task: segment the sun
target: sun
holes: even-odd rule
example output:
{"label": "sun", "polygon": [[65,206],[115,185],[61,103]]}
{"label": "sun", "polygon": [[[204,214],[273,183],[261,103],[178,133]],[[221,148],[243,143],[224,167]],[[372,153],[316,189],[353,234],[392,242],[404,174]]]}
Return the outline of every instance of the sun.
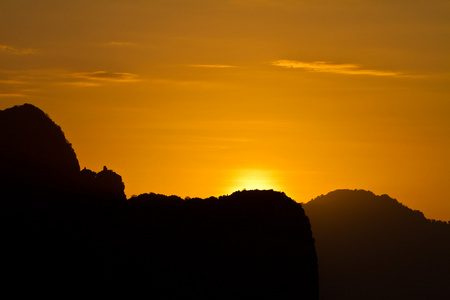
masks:
{"label": "sun", "polygon": [[275,175],[275,172],[270,170],[254,169],[240,169],[234,171],[231,177],[230,183],[227,189],[226,193],[231,193],[235,191],[246,189],[247,190],[252,190],[256,189],[261,190],[269,190],[271,189],[276,190],[280,190],[280,188]]}

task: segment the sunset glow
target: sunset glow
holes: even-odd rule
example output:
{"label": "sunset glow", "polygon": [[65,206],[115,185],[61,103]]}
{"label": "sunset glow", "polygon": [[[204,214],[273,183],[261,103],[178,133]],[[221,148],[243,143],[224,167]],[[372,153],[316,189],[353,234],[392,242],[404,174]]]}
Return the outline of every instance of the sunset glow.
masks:
{"label": "sunset glow", "polygon": [[218,196],[242,189],[279,189],[298,202],[306,202],[319,195],[341,188],[370,190],[377,194],[387,194],[430,218],[450,220],[450,57],[450,5],[448,0],[424,1],[297,1],[289,0],[271,1],[235,0],[107,1],[94,0],[62,1],[7,0],[0,2],[0,109],[29,102],[46,112],[59,125],[74,148],[81,166],[98,172],[105,166],[123,176],[127,196],[150,192],[193,197]]}
{"label": "sunset glow", "polygon": [[231,184],[228,188],[228,195],[235,191],[242,190],[251,190],[255,189],[262,190],[269,190],[271,189],[279,191],[284,190],[278,184],[276,179],[276,175],[272,171],[253,169],[245,169],[241,170],[237,170],[231,180]]}

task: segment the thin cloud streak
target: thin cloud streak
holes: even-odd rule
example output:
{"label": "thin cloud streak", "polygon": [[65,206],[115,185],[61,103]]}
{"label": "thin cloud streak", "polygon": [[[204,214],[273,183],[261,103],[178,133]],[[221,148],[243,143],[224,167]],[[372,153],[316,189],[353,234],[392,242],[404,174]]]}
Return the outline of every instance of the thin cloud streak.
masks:
{"label": "thin cloud streak", "polygon": [[17,80],[9,79],[4,79],[6,80],[1,79],[0,82],[0,84],[16,85],[21,84],[26,84],[26,82]]}
{"label": "thin cloud streak", "polygon": [[225,65],[217,65],[211,64],[213,65],[207,64],[196,64],[194,65],[190,65],[190,67],[203,68],[234,68],[237,66]]}
{"label": "thin cloud streak", "polygon": [[0,71],[1,76],[0,81],[0,85],[3,85],[3,90],[13,90],[15,86],[26,86],[61,85],[79,87],[92,87],[99,86],[111,83],[128,83],[141,81],[137,74],[121,72],[93,71],[94,72],[72,72],[61,70],[41,69],[43,70],[25,70],[6,72]]}
{"label": "thin cloud streak", "polygon": [[77,78],[79,78],[96,81],[111,82],[134,82],[139,81],[136,74],[128,73],[117,72],[97,71],[93,71],[95,72],[90,72],[74,73],[73,76]]}
{"label": "thin cloud streak", "polygon": [[397,72],[393,72],[377,70],[363,69],[359,66],[354,64],[335,64],[323,61],[307,62],[298,61],[290,60],[278,60],[271,63],[272,65],[285,68],[301,69],[313,72],[334,73],[338,74],[359,75],[384,76],[396,77],[400,77],[402,75]]}
{"label": "thin cloud streak", "polygon": [[96,82],[78,81],[76,82],[69,82],[61,83],[62,85],[66,85],[80,87],[93,87],[102,85]]}
{"label": "thin cloud streak", "polygon": [[0,44],[0,52],[7,52],[5,53],[20,55],[31,54],[35,53],[35,50],[31,49],[22,49],[9,46]]}
{"label": "thin cloud streak", "polygon": [[110,42],[106,45],[110,46],[121,47],[125,47],[134,46],[135,44],[130,42],[126,42],[112,41],[114,42]]}
{"label": "thin cloud streak", "polygon": [[4,92],[0,91],[0,98],[12,98],[25,97],[25,95],[24,94],[16,93],[12,93]]}

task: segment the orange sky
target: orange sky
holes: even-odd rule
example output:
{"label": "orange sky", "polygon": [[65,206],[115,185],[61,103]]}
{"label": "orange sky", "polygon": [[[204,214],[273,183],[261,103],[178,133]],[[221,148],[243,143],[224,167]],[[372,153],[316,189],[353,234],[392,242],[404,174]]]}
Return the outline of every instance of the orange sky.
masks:
{"label": "orange sky", "polygon": [[221,195],[243,188],[274,188],[303,203],[337,188],[367,189],[379,194],[388,194],[411,208],[421,210],[430,218],[450,220],[450,1],[324,0],[317,1],[211,0],[88,0],[68,1],[46,0],[1,0],[0,5],[0,109],[23,103],[31,103],[43,109],[63,130],[74,147],[81,165],[97,171],[105,165],[122,175],[128,196],[148,192],[204,197]]}

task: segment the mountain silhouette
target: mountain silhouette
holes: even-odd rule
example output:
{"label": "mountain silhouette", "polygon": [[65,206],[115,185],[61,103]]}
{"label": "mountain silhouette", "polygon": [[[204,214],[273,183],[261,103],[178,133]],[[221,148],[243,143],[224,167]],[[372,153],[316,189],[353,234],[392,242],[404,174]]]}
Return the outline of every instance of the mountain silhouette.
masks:
{"label": "mountain silhouette", "polygon": [[450,299],[450,223],[426,219],[421,212],[412,210],[386,195],[376,196],[372,192],[361,190],[339,190],[320,196],[303,205],[310,219],[317,250],[320,279],[320,299]]}
{"label": "mountain silhouette", "polygon": [[102,171],[96,173],[85,168],[80,173],[80,166],[72,145],[67,140],[61,128],[51,120],[49,116],[38,108],[30,104],[25,104],[0,111],[0,135],[2,142],[0,149],[0,187],[3,193],[13,196],[31,194],[35,195],[41,193],[48,197],[58,197],[58,193],[68,193],[77,194],[81,193],[86,197],[92,197],[122,200],[126,200],[122,178],[117,174],[105,167]]}
{"label": "mountain silhouette", "polygon": [[131,211],[135,212],[133,220],[140,223],[140,237],[132,239],[139,242],[134,253],[139,253],[132,264],[143,266],[151,265],[153,270],[158,270],[157,277],[152,279],[161,288],[170,290],[174,281],[179,289],[172,288],[173,295],[179,298],[200,296],[210,299],[244,299],[257,298],[280,299],[317,299],[318,285],[317,260],[309,222],[301,206],[281,192],[252,190],[236,192],[228,196],[212,197],[205,199],[196,198],[183,200],[179,197],[150,194],[145,194],[132,198],[128,201]]}
{"label": "mountain silhouette", "polygon": [[72,146],[66,139],[60,127],[53,122],[45,113],[38,108],[30,104],[25,104],[0,111],[0,135],[2,142],[0,149],[0,183],[3,188],[10,188],[18,182],[22,188],[27,185],[31,188],[66,188],[68,183],[73,181],[80,170],[79,164]]}
{"label": "mountain silhouette", "polygon": [[41,294],[64,296],[95,291],[103,296],[143,296],[160,299],[246,299],[251,298],[318,299],[318,280],[317,259],[310,225],[302,207],[283,193],[272,191],[244,191],[221,197],[182,199],[176,196],[145,194],[126,200],[122,177],[106,167],[99,172],[80,167],[74,151],[61,129],[43,111],[29,104],[0,111],[0,137],[5,146],[0,149],[0,235],[2,239],[2,273],[6,275],[2,285],[7,289],[31,295]]}

